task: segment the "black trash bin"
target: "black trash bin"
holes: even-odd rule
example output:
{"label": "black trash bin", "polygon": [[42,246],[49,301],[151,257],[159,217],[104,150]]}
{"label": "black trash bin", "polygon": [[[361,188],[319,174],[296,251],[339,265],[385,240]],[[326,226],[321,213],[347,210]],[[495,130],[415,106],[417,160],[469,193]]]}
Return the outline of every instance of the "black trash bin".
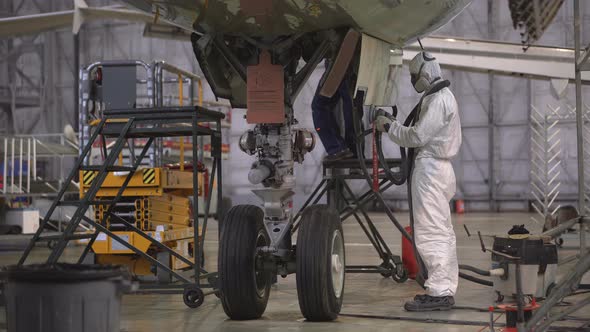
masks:
{"label": "black trash bin", "polygon": [[123,293],[131,290],[132,283],[125,267],[117,266],[62,264],[48,265],[9,266],[0,269],[0,278],[3,283],[6,313],[7,327],[8,332],[120,332],[120,314],[121,298]]}

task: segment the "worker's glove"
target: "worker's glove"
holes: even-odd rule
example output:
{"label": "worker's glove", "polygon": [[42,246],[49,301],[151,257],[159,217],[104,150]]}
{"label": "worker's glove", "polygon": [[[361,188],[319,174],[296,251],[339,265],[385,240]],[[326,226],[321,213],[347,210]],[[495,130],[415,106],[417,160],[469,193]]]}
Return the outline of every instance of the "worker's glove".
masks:
{"label": "worker's glove", "polygon": [[374,125],[378,131],[383,132],[388,132],[391,126],[392,120],[389,118],[385,116],[378,116],[374,123]]}

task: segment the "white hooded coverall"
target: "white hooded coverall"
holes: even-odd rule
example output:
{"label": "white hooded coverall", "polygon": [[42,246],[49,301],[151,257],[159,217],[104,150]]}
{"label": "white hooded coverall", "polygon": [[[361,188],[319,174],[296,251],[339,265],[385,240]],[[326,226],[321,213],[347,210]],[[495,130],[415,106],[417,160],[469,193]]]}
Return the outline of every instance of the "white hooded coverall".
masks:
{"label": "white hooded coverall", "polygon": [[[428,271],[428,278],[425,285],[429,296],[455,296],[458,283],[458,263],[456,251],[456,239],[451,220],[449,201],[454,196],[456,188],[456,179],[450,159],[458,153],[461,143],[461,129],[457,103],[450,89],[445,87],[439,91],[423,98],[418,120],[414,126],[406,127],[397,121],[392,121],[388,134],[392,141],[401,146],[416,148],[416,158],[411,178],[415,245]],[[432,68],[440,78],[440,68],[435,61],[428,61],[426,66],[422,66],[421,71],[427,71]],[[432,84],[425,90],[426,94],[433,85]],[[438,77],[429,73],[432,78]]]}

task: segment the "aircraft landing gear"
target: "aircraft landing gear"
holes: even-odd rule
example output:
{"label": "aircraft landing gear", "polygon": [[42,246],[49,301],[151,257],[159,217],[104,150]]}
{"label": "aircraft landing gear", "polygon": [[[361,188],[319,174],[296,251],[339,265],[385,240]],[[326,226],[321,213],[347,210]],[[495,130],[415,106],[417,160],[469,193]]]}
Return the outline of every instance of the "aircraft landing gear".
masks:
{"label": "aircraft landing gear", "polygon": [[300,308],[303,315],[308,321],[330,321],[337,318],[342,305],[345,277],[345,252],[342,225],[338,213],[325,205],[315,205],[307,208],[303,214],[298,235],[298,246],[289,246],[291,250],[281,250],[281,256],[267,252],[271,241],[263,222],[264,216],[262,209],[249,205],[240,205],[231,209],[226,216],[224,222],[224,230],[221,235],[219,257],[219,283],[221,291],[220,295],[224,311],[231,319],[238,320],[256,319],[261,317],[266,308],[273,279],[278,274],[285,275],[296,272],[297,289]]}
{"label": "aircraft landing gear", "polygon": [[[327,57],[335,58],[338,52],[331,52],[343,43],[338,31],[326,31],[306,40],[316,45],[316,38],[321,41],[302,69],[297,66],[301,54],[294,52],[305,40],[298,37],[278,40],[260,50],[260,43],[242,44],[225,43],[217,36],[193,37],[193,46],[200,63],[206,68],[208,61],[217,64],[217,59],[228,59],[232,72],[219,78],[220,82],[232,76],[235,80],[243,79],[247,98],[232,101],[247,107],[246,121],[255,125],[240,137],[239,146],[242,151],[256,158],[248,175],[249,183],[260,186],[252,192],[261,199],[261,208],[253,206],[237,206],[230,210],[224,219],[220,237],[219,266],[219,283],[224,311],[232,320],[258,319],[264,312],[268,301],[270,286],[277,275],[284,277],[297,272],[297,285],[301,311],[309,321],[335,320],[341,308],[345,269],[344,254],[344,242],[339,214],[325,206],[315,206],[306,211],[296,246],[291,243],[294,231],[293,200],[295,181],[294,163],[303,163],[306,154],[312,151],[315,145],[315,138],[312,132],[297,127],[293,106],[298,94],[317,65]],[[360,34],[351,31],[352,37],[347,57],[352,58]],[[233,50],[246,50],[236,54]],[[220,57],[213,50],[224,55]]]}

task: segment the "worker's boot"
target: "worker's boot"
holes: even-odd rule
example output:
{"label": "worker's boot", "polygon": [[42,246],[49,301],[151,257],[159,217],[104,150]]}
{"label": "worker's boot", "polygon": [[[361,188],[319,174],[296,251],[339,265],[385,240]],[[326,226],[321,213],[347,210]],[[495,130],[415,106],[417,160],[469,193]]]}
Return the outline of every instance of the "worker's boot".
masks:
{"label": "worker's boot", "polygon": [[443,311],[452,309],[455,303],[454,298],[451,296],[434,297],[429,295],[416,295],[414,300],[406,302],[404,306],[405,310],[414,312],[433,311]]}

